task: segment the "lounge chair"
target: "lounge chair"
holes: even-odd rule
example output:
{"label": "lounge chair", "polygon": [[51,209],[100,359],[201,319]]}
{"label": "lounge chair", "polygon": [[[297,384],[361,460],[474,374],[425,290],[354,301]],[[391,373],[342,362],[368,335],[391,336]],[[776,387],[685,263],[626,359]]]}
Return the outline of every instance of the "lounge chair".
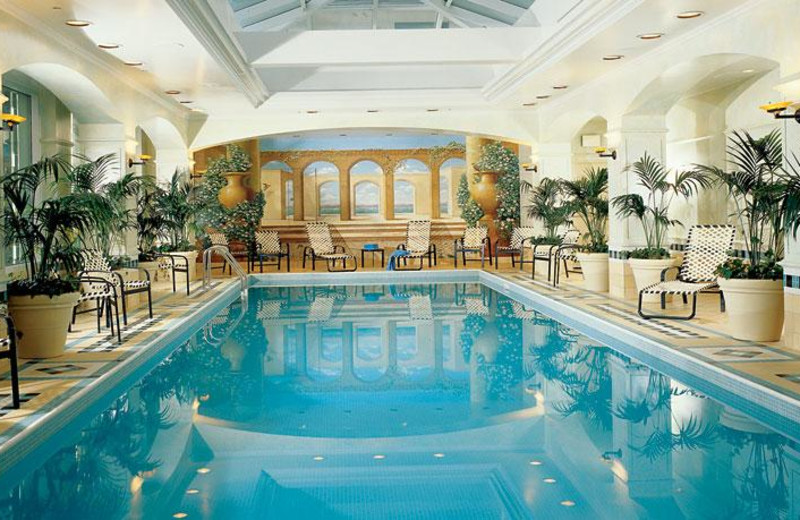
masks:
{"label": "lounge chair", "polygon": [[[715,269],[727,260],[735,237],[735,227],[728,225],[696,225],[689,229],[687,245],[681,266],[673,266],[663,270],[661,274],[661,281],[642,289],[639,293],[638,312],[640,316],[646,319],[656,318],[690,320],[696,315],[697,295],[702,292],[720,292],[720,309],[723,313],[725,309],[724,295],[717,287]],[[688,296],[692,295],[692,308],[689,316],[678,316],[647,314],[643,311],[643,295],[659,295],[662,310],[666,308],[666,295],[681,295],[684,303],[688,303]],[[678,269],[677,279],[673,280],[666,280],[667,273],[673,269]]]}
{"label": "lounge chair", "polygon": [[[325,259],[329,272],[351,272],[357,270],[357,261],[355,256],[347,253],[343,245],[335,245],[327,222],[319,221],[306,223],[306,229],[309,245],[304,247],[302,268],[305,268],[307,258],[311,258],[312,270],[315,270],[317,258]],[[338,260],[342,262],[342,268],[338,270],[337,265]],[[348,268],[348,261],[352,261],[353,267]]]}
{"label": "lounge chair", "polygon": [[[535,279],[535,270],[536,262],[547,262],[548,276],[547,280],[551,281],[554,270],[552,266],[558,262],[563,262],[566,275],[568,279],[570,272],[578,272],[575,270],[569,271],[567,262],[571,256],[573,251],[578,245],[578,241],[580,237],[580,232],[575,229],[568,229],[561,236],[560,244],[556,245],[537,244],[532,246],[532,279]],[[523,257],[522,256],[519,263],[523,263]]]}
{"label": "lounge chair", "polygon": [[[212,246],[220,246],[226,248],[229,254],[234,258],[245,256],[248,273],[250,272],[250,256],[249,252],[245,252],[243,255],[241,251],[234,252],[231,248],[227,238],[223,233],[217,232],[209,232],[208,237]],[[228,261],[223,258],[222,269],[223,275],[226,266],[228,267],[229,275],[232,274],[232,266],[228,265]]]}
{"label": "lounge chair", "polygon": [[[482,269],[485,265],[485,260],[488,254],[489,265],[492,265],[492,257],[491,240],[488,236],[488,229],[482,226],[468,227],[465,231],[462,237],[454,241],[454,267],[458,268],[458,255],[461,254],[463,265],[466,266],[468,261],[476,261],[480,260]],[[467,253],[475,253],[480,255],[480,258],[470,259],[467,258]]]}
{"label": "lounge chair", "polygon": [[518,227],[513,230],[510,242],[508,246],[495,245],[494,261],[495,269],[499,269],[499,256],[510,256],[514,268],[519,261],[520,267],[522,267],[523,248],[528,247],[532,247],[532,243],[536,236],[537,232],[536,228],[530,227]]}
{"label": "lounge chair", "polygon": [[282,245],[278,232],[269,230],[260,230],[255,233],[256,246],[255,255],[252,259],[252,266],[254,271],[256,259],[258,260],[260,270],[263,274],[264,263],[264,259],[273,259],[275,262],[266,265],[276,265],[279,272],[281,268],[282,258],[286,258],[287,273],[291,271],[290,260],[290,251],[288,243]]}
{"label": "lounge chair", "polygon": [[110,265],[101,252],[96,250],[87,250],[84,254],[84,268],[79,277],[85,274],[91,277],[101,278],[112,283],[116,289],[122,303],[123,322],[127,327],[127,305],[126,300],[128,296],[140,293],[147,293],[149,317],[153,319],[152,302],[151,281],[149,272],[145,269],[139,268],[139,272],[144,272],[146,280],[131,280],[125,281],[119,272],[112,271]]}
{"label": "lounge chair", "polygon": [[10,367],[12,405],[15,409],[20,407],[20,395],[19,376],[17,343],[16,330],[12,318],[8,315],[4,313],[2,316],[6,323],[6,336],[0,339],[0,359],[8,359]]}
{"label": "lounge chair", "polygon": [[[400,267],[398,262],[395,268],[398,270],[421,270],[423,267],[423,259],[427,256],[429,268],[436,264],[437,251],[435,244],[432,244],[430,239],[431,229],[431,221],[427,220],[408,221],[406,233],[406,241],[398,245],[397,250],[402,250],[407,252],[402,258],[402,263],[404,267]],[[406,268],[409,259],[417,258],[419,262],[418,267],[414,268]]]}
{"label": "lounge chair", "polygon": [[159,270],[170,270],[173,288],[173,293],[176,292],[176,273],[185,273],[186,289],[187,297],[190,293],[190,269],[194,267],[189,265],[189,261],[185,256],[181,255],[166,253],[156,255]]}

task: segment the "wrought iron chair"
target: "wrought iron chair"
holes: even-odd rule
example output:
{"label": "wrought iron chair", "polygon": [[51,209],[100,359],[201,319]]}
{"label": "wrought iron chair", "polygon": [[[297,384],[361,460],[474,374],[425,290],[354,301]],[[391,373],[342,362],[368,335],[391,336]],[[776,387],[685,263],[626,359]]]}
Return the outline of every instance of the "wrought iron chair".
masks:
{"label": "wrought iron chair", "polygon": [[[115,330],[114,319],[116,320],[116,330],[118,342],[122,344],[119,316],[118,296],[117,289],[113,282],[104,277],[93,276],[84,272],[79,275],[80,289],[81,293],[73,310],[69,328],[70,332],[78,314],[96,312],[98,334],[101,330],[101,318],[105,312],[106,324],[110,329],[113,336]],[[78,310],[78,305],[85,302],[94,302],[94,307]]]}
{"label": "wrought iron chair", "polygon": [[193,267],[189,264],[189,260],[184,256],[167,253],[155,255],[158,261],[158,269],[163,270],[170,269],[173,288],[173,292],[176,292],[176,273],[185,273],[186,289],[187,297],[190,293],[190,269]]}
{"label": "wrought iron chair", "polygon": [[[327,222],[319,221],[306,223],[306,229],[309,245],[304,247],[302,264],[305,269],[307,257],[311,259],[312,266],[312,270],[315,270],[317,258],[325,259],[329,272],[350,272],[354,271],[358,268],[356,257],[346,252],[344,246],[334,244],[329,225]],[[337,262],[342,261],[342,269],[337,269]],[[348,260],[352,261],[353,267],[348,269]]]}
{"label": "wrought iron chair", "polygon": [[141,293],[147,293],[149,317],[153,319],[152,302],[151,281],[149,272],[145,269],[139,268],[139,272],[144,272],[146,280],[133,280],[125,281],[121,274],[112,270],[108,262],[100,251],[94,250],[89,250],[84,253],[84,268],[79,277],[84,274],[94,277],[102,278],[112,283],[116,289],[122,303],[123,322],[127,327],[127,305],[126,300],[128,296]]}
{"label": "wrought iron chair", "polygon": [[575,229],[567,229],[561,236],[560,244],[556,245],[537,244],[532,246],[532,279],[535,279],[535,272],[536,262],[547,262],[548,282],[552,280],[553,270],[553,265],[559,262],[563,262],[564,266],[564,272],[568,279],[570,272],[579,272],[576,269],[570,270],[567,262],[571,257],[573,250],[577,247],[580,236],[580,232]]}
{"label": "wrought iron chair", "polygon": [[[476,261],[480,260],[482,269],[485,265],[485,261],[488,253],[489,264],[492,265],[492,255],[491,240],[488,235],[487,227],[479,226],[467,228],[462,237],[454,241],[454,267],[458,268],[458,255],[461,254],[463,266],[466,266],[468,261]],[[480,255],[480,258],[468,259],[466,253],[476,253]]]}
{"label": "wrought iron chair", "polygon": [[494,262],[495,269],[498,269],[500,256],[511,256],[512,267],[516,267],[517,262],[522,267],[524,248],[526,244],[532,242],[536,235],[536,229],[532,227],[518,227],[513,230],[510,242],[508,246],[495,245]]}
{"label": "wrought iron chair", "polygon": [[278,232],[269,230],[258,230],[255,236],[256,245],[255,254],[251,261],[254,271],[256,258],[259,262],[260,273],[263,272],[265,258],[275,260],[273,263],[265,265],[276,265],[279,272],[281,268],[282,258],[286,258],[287,273],[291,271],[290,260],[290,251],[288,243],[282,245]]}
{"label": "wrought iron chair", "polygon": [[[717,266],[727,260],[735,237],[735,227],[728,225],[694,225],[689,230],[687,244],[681,267],[672,266],[662,271],[660,281],[639,291],[638,314],[645,319],[659,318],[689,320],[696,316],[697,295],[702,292],[720,292],[720,311],[725,312],[724,294],[718,289],[715,271]],[[688,296],[692,295],[692,304],[691,313],[687,316],[678,316],[647,314],[643,311],[643,295],[659,295],[662,310],[666,308],[666,295],[681,295],[684,303],[688,303]],[[674,269],[678,270],[677,278],[673,280],[666,280],[667,273]]]}
{"label": "wrought iron chair", "polygon": [[20,396],[19,375],[18,359],[17,338],[13,319],[3,311],[2,316],[6,324],[6,337],[0,338],[0,359],[8,359],[10,367],[12,406],[16,409],[20,408],[20,404],[21,400]]}
{"label": "wrought iron chair", "polygon": [[[401,268],[398,260],[396,270],[421,270],[423,267],[423,259],[427,257],[429,268],[437,264],[437,252],[436,245],[431,242],[431,220],[416,220],[407,222],[406,241],[397,246],[397,250],[401,250],[406,251],[406,255],[402,257],[403,268]],[[418,267],[409,269],[405,267],[410,259],[417,258],[419,261]]]}

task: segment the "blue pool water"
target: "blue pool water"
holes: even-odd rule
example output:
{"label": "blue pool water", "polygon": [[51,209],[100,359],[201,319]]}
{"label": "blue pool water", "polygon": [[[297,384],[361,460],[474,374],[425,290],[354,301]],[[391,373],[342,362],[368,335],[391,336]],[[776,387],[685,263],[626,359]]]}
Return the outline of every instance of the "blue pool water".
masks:
{"label": "blue pool water", "polygon": [[545,315],[478,284],[441,284],[420,286],[252,288],[246,307],[238,302],[223,310],[130,389],[121,389],[104,412],[82,419],[73,437],[54,436],[42,450],[44,462],[28,464],[9,478],[10,486],[0,490],[0,519],[212,518],[327,519],[629,519],[797,519],[800,514],[800,465],[797,431],[778,433],[737,410],[593,341]]}

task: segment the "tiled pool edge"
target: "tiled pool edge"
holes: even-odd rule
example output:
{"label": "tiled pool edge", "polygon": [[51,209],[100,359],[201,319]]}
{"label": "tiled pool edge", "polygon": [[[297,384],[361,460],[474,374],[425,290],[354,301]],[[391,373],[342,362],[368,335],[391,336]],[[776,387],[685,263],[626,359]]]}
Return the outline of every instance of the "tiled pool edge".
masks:
{"label": "tiled pool edge", "polygon": [[111,390],[134,376],[184,335],[200,324],[205,316],[212,312],[220,310],[226,305],[235,300],[239,293],[239,282],[224,282],[228,287],[222,288],[218,294],[204,302],[182,318],[178,318],[172,326],[161,333],[151,338],[141,346],[139,351],[122,361],[116,366],[60,403],[34,423],[28,426],[0,446],[0,468],[3,474],[17,465],[52,436],[58,433],[64,425],[73,421],[103,398]]}
{"label": "tiled pool edge", "polygon": [[[641,335],[615,323],[604,320],[578,307],[550,297],[533,289],[486,271],[479,271],[479,281],[494,290],[518,300],[526,301],[551,311],[555,319],[589,337],[598,341],[663,373],[679,371],[686,376],[675,378],[701,391],[711,385],[727,394],[722,398],[734,402],[734,406],[757,419],[765,420],[762,409],[772,413],[777,417],[769,417],[770,422],[780,418],[787,422],[779,427],[794,426],[800,422],[800,401],[765,385],[748,379],[736,373],[689,355],[658,341]],[[744,391],[747,396],[746,400],[741,397]]]}

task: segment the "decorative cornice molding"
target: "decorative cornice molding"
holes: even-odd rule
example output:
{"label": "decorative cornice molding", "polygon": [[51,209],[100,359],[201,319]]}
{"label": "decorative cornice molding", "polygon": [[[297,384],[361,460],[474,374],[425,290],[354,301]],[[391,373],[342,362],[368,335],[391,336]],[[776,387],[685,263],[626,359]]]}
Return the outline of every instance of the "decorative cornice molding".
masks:
{"label": "decorative cornice molding", "polygon": [[[233,36],[233,28],[220,17],[212,4],[215,0],[165,0],[168,4],[214,59],[228,74],[232,81],[239,86],[242,92],[255,107],[260,106],[269,96],[268,90],[261,79],[251,66],[243,50]],[[226,4],[223,8],[230,8]]]}
{"label": "decorative cornice molding", "polygon": [[[26,11],[8,3],[0,3],[0,9],[27,26],[41,36],[52,41],[55,47],[66,47],[70,51],[116,78],[119,82],[128,86],[171,113],[175,114],[175,117],[182,120],[186,117],[187,109],[176,105],[173,100],[137,81],[132,82],[130,76],[124,74],[123,65],[105,53],[97,53],[94,48],[89,49],[77,43],[64,35],[62,30],[53,26]],[[39,30],[44,26],[48,30]]]}
{"label": "decorative cornice molding", "polygon": [[490,101],[496,101],[511,93],[512,89],[518,87],[532,74],[560,60],[588,41],[604,28],[620,19],[642,4],[644,0],[612,0],[612,4],[594,9],[590,8],[579,14],[564,27],[559,29],[553,36],[541,44],[535,51],[524,58],[520,63],[513,67],[503,75],[489,83],[483,90],[484,96]]}

